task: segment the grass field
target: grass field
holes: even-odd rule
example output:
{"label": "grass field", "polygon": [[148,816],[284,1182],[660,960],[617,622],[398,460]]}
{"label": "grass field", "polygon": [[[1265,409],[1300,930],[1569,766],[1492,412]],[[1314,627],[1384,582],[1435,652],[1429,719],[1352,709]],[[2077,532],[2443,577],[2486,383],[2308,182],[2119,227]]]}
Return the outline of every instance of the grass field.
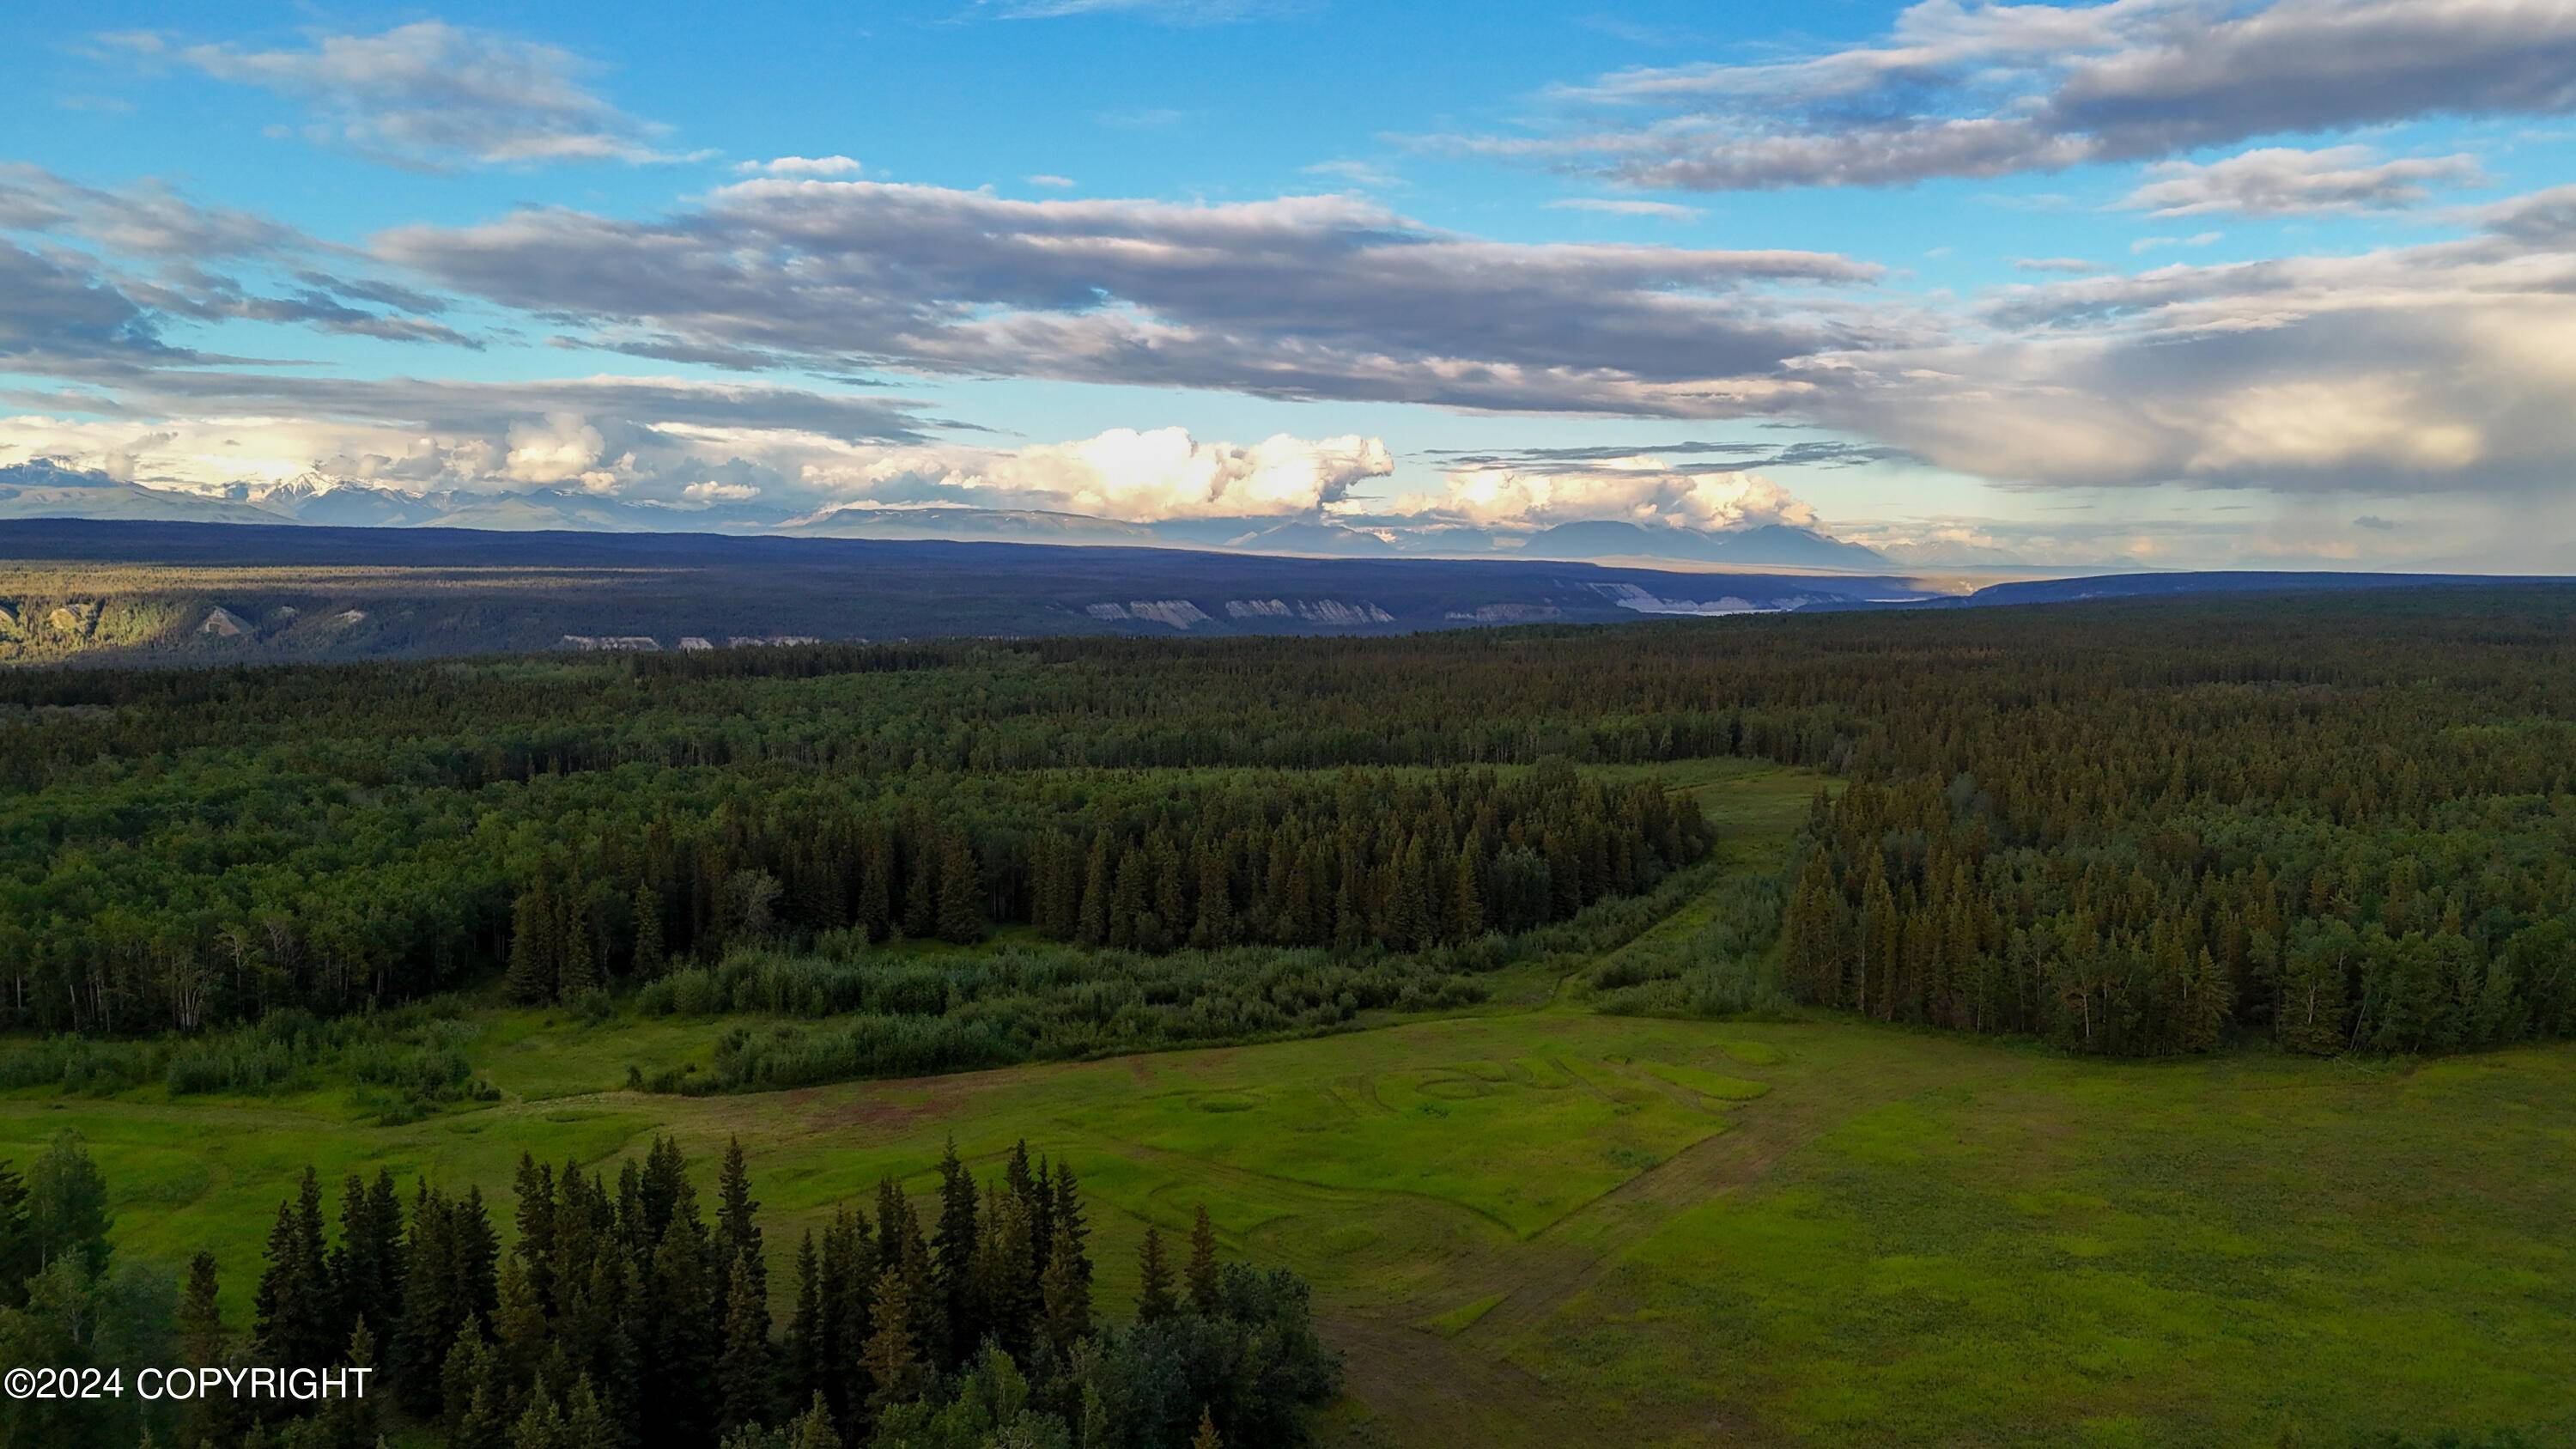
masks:
{"label": "grass field", "polygon": [[[631,1062],[652,1069],[705,1051],[717,1024],[493,1013],[475,1052],[505,1100],[399,1127],[369,1126],[338,1088],[269,1098],[0,1096],[0,1152],[23,1157],[58,1127],[78,1127],[112,1178],[120,1250],[172,1259],[213,1244],[238,1318],[279,1196],[307,1161],[330,1177],[383,1164],[502,1197],[519,1151],[603,1163],[670,1129],[702,1164],[740,1135],[776,1242],[891,1171],[924,1188],[946,1135],[988,1165],[1016,1139],[1075,1161],[1094,1203],[1107,1301],[1123,1303],[1144,1224],[1180,1229],[1204,1201],[1230,1250],[1307,1273],[1350,1376],[1327,1437],[1348,1444],[2343,1444],[2359,1430],[2522,1427],[2540,1444],[2576,1439],[2575,1049],[2529,1049],[2420,1064],[2309,1061],[2248,1054],[2154,1066],[2067,1060],[2032,1049],[1829,1020],[1707,1023],[1610,1017],[1535,981],[1478,1011],[1308,1040],[756,1095],[668,1099],[615,1090]],[[1804,809],[1814,778],[1734,766],[1679,780],[1739,829],[1734,860],[1760,868]]]}

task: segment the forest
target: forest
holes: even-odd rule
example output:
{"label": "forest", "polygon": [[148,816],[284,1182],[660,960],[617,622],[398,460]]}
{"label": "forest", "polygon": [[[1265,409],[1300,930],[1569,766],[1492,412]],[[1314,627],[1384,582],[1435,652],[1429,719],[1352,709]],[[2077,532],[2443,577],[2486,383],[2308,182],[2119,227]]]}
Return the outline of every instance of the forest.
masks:
{"label": "forest", "polygon": [[[968,641],[609,658],[7,674],[0,685],[0,1023],[17,1032],[106,1038],[206,1032],[292,1009],[324,1019],[491,985],[528,1002],[655,987],[661,1010],[750,994],[810,1015],[861,1012],[874,1039],[987,1037],[959,1065],[1052,1053],[1328,1027],[1365,1008],[1454,1000],[1522,937],[1646,892],[1708,851],[1710,828],[1649,784],[1599,769],[1734,754],[1830,770],[1852,784],[1817,806],[1783,890],[1783,988],[1801,1002],[1892,1020],[2042,1037],[2080,1051],[2158,1056],[2255,1036],[2301,1052],[2444,1050],[2576,1031],[2576,693],[2568,589],[2516,586],[1341,639]],[[950,963],[888,944],[975,941],[1002,932],[986,951]],[[937,1042],[883,1058],[912,1071],[952,1060]],[[1234,1005],[1194,1024],[1182,1006],[1232,991]],[[998,997],[1031,1005],[987,1031]]]}
{"label": "forest", "polygon": [[[1222,1260],[1204,1207],[1186,1243],[1143,1238],[1132,1315],[1095,1303],[1086,1209],[1072,1166],[1015,1150],[995,1178],[980,1183],[949,1148],[929,1221],[891,1177],[772,1258],[740,1143],[723,1154],[710,1209],[670,1137],[605,1173],[521,1158],[511,1204],[488,1203],[478,1189],[350,1175],[338,1194],[336,1231],[311,1168],[277,1207],[247,1323],[226,1323],[214,1256],[198,1252],[178,1279],[151,1265],[113,1262],[103,1174],[68,1133],[24,1176],[0,1162],[0,1351],[11,1364],[135,1372],[160,1365],[366,1368],[369,1392],[303,1401],[233,1395],[123,1396],[112,1414],[93,1401],[15,1394],[0,1403],[0,1442],[80,1449],[159,1441],[193,1449],[371,1449],[388,1434],[425,1432],[448,1449],[780,1449],[1119,1446],[1123,1449],[1249,1449],[1305,1443],[1308,1411],[1337,1392],[1341,1367],[1312,1326],[1306,1285],[1292,1273]],[[772,1272],[793,1284],[790,1313],[772,1322]]]}

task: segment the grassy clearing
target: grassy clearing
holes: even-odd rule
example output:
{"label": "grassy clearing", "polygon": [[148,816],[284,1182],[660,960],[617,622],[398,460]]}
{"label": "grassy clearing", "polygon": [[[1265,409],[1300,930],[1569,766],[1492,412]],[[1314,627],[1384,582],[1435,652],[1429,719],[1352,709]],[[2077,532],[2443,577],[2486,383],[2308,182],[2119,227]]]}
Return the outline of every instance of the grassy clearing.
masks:
{"label": "grassy clearing", "polygon": [[[279,1195],[307,1161],[332,1177],[382,1164],[503,1196],[519,1151],[604,1164],[669,1129],[703,1165],[739,1134],[778,1242],[889,1172],[925,1189],[945,1136],[988,1167],[1017,1139],[1075,1160],[1097,1205],[1106,1302],[1133,1292],[1132,1247],[1148,1223],[1177,1231],[1204,1201],[1227,1247],[1309,1274],[1330,1334],[1350,1353],[1351,1392],[1328,1426],[1351,1444],[2225,1445],[2273,1442],[2287,1425],[2322,1447],[2364,1430],[2523,1427],[2540,1443],[2576,1438],[2576,1224],[2566,1213],[2576,1048],[2527,1049],[2414,1066],[2242,1056],[2150,1066],[2064,1060],[2033,1050],[1839,1021],[1707,1022],[1611,1017],[1540,990],[1522,1002],[1317,1039],[735,1097],[669,1098],[618,1091],[630,1064],[653,1070],[707,1051],[720,1023],[492,1012],[470,1052],[506,1099],[399,1127],[370,1126],[344,1090],[265,1098],[0,1095],[0,1153],[23,1157],[59,1126],[78,1127],[111,1175],[120,1251],[171,1259],[212,1244],[240,1317]],[[1813,779],[1737,769],[1698,783],[1714,807],[1794,825]]]}

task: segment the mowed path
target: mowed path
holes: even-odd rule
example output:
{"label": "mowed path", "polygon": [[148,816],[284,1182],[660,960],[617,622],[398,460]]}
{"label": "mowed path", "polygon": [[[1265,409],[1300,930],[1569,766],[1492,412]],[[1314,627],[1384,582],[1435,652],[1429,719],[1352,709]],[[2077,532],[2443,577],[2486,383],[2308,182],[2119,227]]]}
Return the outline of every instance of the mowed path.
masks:
{"label": "mowed path", "polygon": [[[1401,1444],[1630,1444],[1671,1439],[1744,1442],[1748,1427],[1723,1405],[1709,1404],[1699,1424],[1675,1423],[1640,1405],[1618,1406],[1607,1419],[1598,1399],[1521,1368],[1513,1353],[1619,1268],[1625,1251],[1682,1211],[1760,1186],[1806,1147],[1853,1116],[1930,1091],[1964,1089],[2013,1071],[2014,1059],[1990,1052],[1910,1050],[1809,1062],[1793,1046],[1781,1061],[1739,1068],[1774,1088],[1756,1101],[1728,1104],[1729,1128],[1628,1179],[1525,1239],[1496,1237],[1455,1245],[1444,1260],[1438,1297],[1385,1302],[1336,1293],[1326,1299],[1326,1326],[1348,1356],[1348,1394],[1368,1411],[1347,1434],[1358,1442]],[[1463,1328],[1448,1332],[1429,1322],[1436,1314],[1498,1298]],[[1526,1025],[1543,1031],[1550,1017],[1580,1020],[1561,1010],[1536,1015]],[[1711,1026],[1707,1032],[1722,1043],[1729,1029]]]}

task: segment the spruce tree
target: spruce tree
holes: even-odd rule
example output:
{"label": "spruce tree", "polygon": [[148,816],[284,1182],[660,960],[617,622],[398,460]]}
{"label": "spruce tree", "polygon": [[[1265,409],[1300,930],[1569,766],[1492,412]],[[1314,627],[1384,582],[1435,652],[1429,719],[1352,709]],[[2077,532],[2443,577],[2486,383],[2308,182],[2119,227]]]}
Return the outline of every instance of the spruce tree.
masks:
{"label": "spruce tree", "polygon": [[1217,1314],[1220,1300],[1215,1234],[1206,1208],[1202,1204],[1197,1207],[1191,1238],[1191,1254],[1186,1273],[1188,1290],[1192,1306],[1202,1315],[1213,1318]]}
{"label": "spruce tree", "polygon": [[769,1320],[765,1281],[747,1252],[733,1260],[724,1323],[724,1343],[718,1366],[719,1432],[766,1420],[773,1400],[774,1372],[767,1333]]}
{"label": "spruce tree", "polygon": [[904,1272],[892,1267],[878,1276],[872,1295],[873,1334],[863,1348],[860,1361],[869,1383],[867,1404],[872,1414],[880,1414],[891,1406],[909,1401],[917,1394],[920,1365],[918,1348],[911,1327],[915,1314]]}
{"label": "spruce tree", "polygon": [[[376,1449],[381,1433],[378,1397],[353,1393],[327,1399],[304,1432],[295,1439],[299,1449]],[[374,1369],[377,1357],[374,1336],[362,1316],[354,1325],[349,1341],[337,1358],[351,1368]]]}
{"label": "spruce tree", "polygon": [[981,1318],[975,1280],[975,1259],[979,1241],[977,1186],[961,1163],[952,1137],[948,1139],[939,1167],[940,1215],[932,1242],[934,1289],[948,1329],[945,1343],[933,1346],[935,1361],[943,1368],[959,1363],[977,1346],[988,1326]]}
{"label": "spruce tree", "polygon": [[1190,1449],[1223,1449],[1223,1440],[1214,1423],[1211,1408],[1203,1405],[1202,1417],[1190,1443]]}
{"label": "spruce tree", "polygon": [[1108,942],[1114,866],[1107,831],[1096,832],[1086,862],[1078,909],[1076,938],[1082,945],[1096,947]]}
{"label": "spruce tree", "polygon": [[905,937],[918,940],[928,939],[934,934],[938,921],[939,887],[939,855],[925,825],[917,825],[904,842],[905,890],[901,923]]}
{"label": "spruce tree", "polygon": [[943,837],[936,914],[936,930],[940,939],[957,944],[971,944],[984,938],[984,926],[981,914],[983,888],[980,869],[974,852],[963,830],[949,830]]}
{"label": "spruce tree", "polygon": [[890,834],[881,824],[871,833],[863,856],[854,919],[871,942],[884,941],[891,933],[894,919],[892,901],[893,846]]}
{"label": "spruce tree", "polygon": [[795,1263],[796,1295],[785,1337],[784,1374],[791,1395],[800,1396],[820,1390],[827,1333],[821,1258],[814,1232],[809,1228],[800,1241]]}
{"label": "spruce tree", "polygon": [[511,1396],[500,1375],[498,1364],[479,1332],[470,1323],[460,1328],[444,1353],[426,1411],[405,1403],[405,1407],[418,1418],[436,1417],[442,1425],[449,1445],[457,1449],[497,1449],[506,1442],[507,1427],[516,1417]]}
{"label": "spruce tree", "polygon": [[318,1181],[311,1167],[304,1171],[296,1201],[282,1203],[268,1242],[265,1268],[255,1293],[254,1343],[261,1363],[284,1368],[323,1366],[333,1361],[344,1340],[337,1327],[338,1312],[326,1265]]}
{"label": "spruce tree", "polygon": [[503,986],[511,999],[526,1005],[551,1001],[556,995],[558,950],[555,934],[560,928],[559,913],[550,888],[542,875],[536,883],[522,890],[514,901],[508,965]]}
{"label": "spruce tree", "polygon": [[661,897],[648,885],[639,883],[634,892],[630,907],[633,920],[633,942],[630,957],[630,974],[637,980],[649,980],[661,975],[667,963]]}
{"label": "spruce tree", "polygon": [[563,1002],[573,1002],[601,988],[604,978],[597,958],[595,913],[586,885],[577,877],[560,901],[561,921],[557,934],[558,947],[556,997]]}
{"label": "spruce tree", "polygon": [[843,1440],[834,1428],[833,1415],[822,1394],[816,1393],[812,1397],[807,1410],[788,1425],[785,1449],[843,1449]]}
{"label": "spruce tree", "polygon": [[1161,1238],[1157,1229],[1147,1226],[1139,1252],[1140,1283],[1136,1317],[1139,1324],[1151,1324],[1172,1316],[1177,1310],[1170,1267],[1166,1261]]}
{"label": "spruce tree", "polygon": [[1088,1281],[1078,1246],[1062,1223],[1058,1224],[1041,1284],[1045,1338],[1060,1355],[1069,1354],[1074,1344],[1092,1333]]}
{"label": "spruce tree", "polygon": [[514,1257],[502,1263],[497,1275],[497,1305],[492,1321],[493,1347],[500,1377],[515,1401],[535,1383],[557,1339],[525,1265]]}
{"label": "spruce tree", "polygon": [[624,1449],[626,1439],[590,1378],[584,1375],[577,1378],[565,1401],[563,1445],[567,1449]]}
{"label": "spruce tree", "polygon": [[[717,1249],[720,1259],[729,1265],[737,1259],[748,1259],[765,1306],[767,1277],[761,1231],[756,1220],[760,1204],[751,1197],[746,1158],[737,1137],[730,1139],[720,1169]],[[761,1330],[765,1339],[769,1325],[764,1306]]]}

